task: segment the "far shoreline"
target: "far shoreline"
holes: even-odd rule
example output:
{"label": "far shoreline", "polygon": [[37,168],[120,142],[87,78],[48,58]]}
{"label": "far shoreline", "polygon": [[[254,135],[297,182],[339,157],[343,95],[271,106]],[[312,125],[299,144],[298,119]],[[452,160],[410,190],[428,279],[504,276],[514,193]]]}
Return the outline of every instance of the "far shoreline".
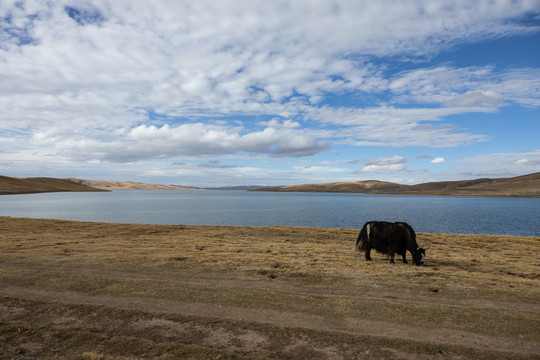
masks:
{"label": "far shoreline", "polygon": [[256,189],[245,190],[225,189],[147,189],[125,188],[110,188],[93,188],[96,190],[50,190],[46,191],[10,192],[0,192],[0,196],[7,195],[25,195],[49,193],[72,193],[95,192],[111,192],[115,190],[132,191],[204,191],[223,191],[246,192],[258,192],[281,193],[314,194],[330,194],[373,195],[407,196],[432,196],[455,197],[470,197],[499,198],[526,198],[535,199],[540,198],[540,194],[489,194],[467,193],[463,193],[413,192],[394,193],[390,192],[349,192],[327,191],[304,191],[298,190],[294,191],[276,190]]}
{"label": "far shoreline", "polygon": [[428,192],[430,193],[422,192],[405,192],[401,193],[383,192],[348,192],[326,191],[302,191],[298,190],[296,191],[274,190],[257,189],[255,190],[246,190],[250,192],[263,192],[286,193],[298,193],[321,194],[352,194],[375,195],[405,196],[433,196],[456,197],[476,197],[499,198],[528,198],[533,199],[540,198],[540,194],[489,194],[467,193],[450,193]]}
{"label": "far shoreline", "polygon": [[408,185],[376,180],[351,181],[281,186],[243,186],[207,188],[187,186],[151,184],[126,181],[109,181],[85,180],[74,178],[65,178],[61,179],[44,177],[22,178],[9,177],[0,175],[0,194],[17,194],[74,191],[108,191],[116,189],[155,190],[201,190],[267,192],[335,193],[350,194],[393,195],[435,196],[505,197],[526,198],[540,198],[540,172],[507,178],[483,178],[467,180],[430,182]]}

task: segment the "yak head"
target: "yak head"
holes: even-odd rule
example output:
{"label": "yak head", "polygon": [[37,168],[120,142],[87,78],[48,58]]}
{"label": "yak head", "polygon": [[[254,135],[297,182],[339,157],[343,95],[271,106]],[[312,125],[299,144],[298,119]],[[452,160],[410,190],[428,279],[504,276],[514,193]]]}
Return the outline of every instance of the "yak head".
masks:
{"label": "yak head", "polygon": [[423,247],[418,247],[412,254],[414,264],[418,266],[422,266],[424,265],[425,253],[425,249],[421,248]]}

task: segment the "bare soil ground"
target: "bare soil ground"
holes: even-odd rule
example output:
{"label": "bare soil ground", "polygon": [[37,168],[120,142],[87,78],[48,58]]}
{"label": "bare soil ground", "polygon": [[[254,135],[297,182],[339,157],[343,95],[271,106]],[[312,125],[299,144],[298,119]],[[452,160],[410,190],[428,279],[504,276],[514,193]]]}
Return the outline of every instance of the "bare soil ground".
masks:
{"label": "bare soil ground", "polygon": [[540,237],[418,234],[418,243],[429,248],[425,267],[402,264],[391,265],[385,255],[373,254],[373,262],[367,262],[353,248],[359,230],[285,227],[237,227],[112,224],[0,217],[0,359],[261,359],[540,359]]}

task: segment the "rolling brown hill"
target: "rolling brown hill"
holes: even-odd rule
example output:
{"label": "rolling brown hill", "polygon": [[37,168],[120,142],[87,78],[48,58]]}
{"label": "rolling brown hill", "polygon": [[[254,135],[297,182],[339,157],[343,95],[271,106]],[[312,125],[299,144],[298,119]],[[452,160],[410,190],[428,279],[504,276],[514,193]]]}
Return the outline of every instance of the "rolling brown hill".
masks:
{"label": "rolling brown hill", "polygon": [[198,188],[192,187],[186,187],[182,186],[170,185],[150,184],[134,182],[122,181],[109,181],[89,180],[85,180],[74,178],[66,178],[65,180],[97,188],[104,189],[130,189],[153,190],[198,190]]}
{"label": "rolling brown hill", "polygon": [[[431,182],[413,185],[405,185],[389,182],[373,180],[363,181],[297,185],[278,187],[268,187],[250,190],[251,191],[302,192],[364,193],[369,194],[435,195],[472,196],[540,197],[540,172],[511,178],[484,178],[471,180],[436,182]],[[203,190],[199,188],[170,185],[149,184],[133,182],[85,180],[70,178],[61,179],[44,177],[26,178],[16,178],[0,176],[0,195],[47,192],[80,191],[103,191],[109,189],[186,190]]]}
{"label": "rolling brown hill", "polygon": [[540,172],[511,178],[484,178],[471,180],[436,182],[431,182],[414,185],[404,185],[395,183],[372,180],[353,182],[343,182],[316,184],[310,184],[256,189],[256,191],[299,192],[325,192],[348,193],[383,194],[426,195],[478,196],[532,197],[540,197]]}
{"label": "rolling brown hill", "polygon": [[254,191],[273,191],[296,192],[328,192],[351,193],[377,193],[383,191],[394,191],[400,188],[401,185],[395,183],[372,180],[367,181],[349,182],[326,183],[297,185],[278,187],[270,187],[258,189]]}
{"label": "rolling brown hill", "polygon": [[0,195],[33,193],[50,192],[82,191],[104,191],[104,190],[62,179],[44,177],[24,178],[17,178],[2,176],[0,176]]}

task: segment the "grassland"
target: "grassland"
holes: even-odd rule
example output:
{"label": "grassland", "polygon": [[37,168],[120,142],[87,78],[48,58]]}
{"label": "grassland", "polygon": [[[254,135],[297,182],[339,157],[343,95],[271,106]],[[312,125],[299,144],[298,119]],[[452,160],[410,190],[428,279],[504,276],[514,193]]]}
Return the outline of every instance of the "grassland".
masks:
{"label": "grassland", "polygon": [[496,179],[486,178],[471,180],[454,181],[432,182],[413,185],[406,185],[375,180],[296,185],[277,187],[269,187],[253,190],[256,191],[299,192],[326,192],[349,193],[384,194],[409,195],[439,195],[462,196],[485,196],[508,197],[540,197],[540,172],[511,178],[498,178]]}
{"label": "grassland", "polygon": [[2,176],[0,176],[0,195],[19,194],[51,192],[80,191],[105,191],[100,189],[95,188],[63,179],[45,177],[23,178],[17,178]]}
{"label": "grassland", "polygon": [[466,359],[540,359],[540,266],[538,237],[418,234],[418,243],[429,248],[425,268],[399,263],[391,265],[385,256],[375,253],[370,263],[353,250],[358,230],[285,227],[193,226],[113,224],[0,217],[0,359],[178,359]]}

